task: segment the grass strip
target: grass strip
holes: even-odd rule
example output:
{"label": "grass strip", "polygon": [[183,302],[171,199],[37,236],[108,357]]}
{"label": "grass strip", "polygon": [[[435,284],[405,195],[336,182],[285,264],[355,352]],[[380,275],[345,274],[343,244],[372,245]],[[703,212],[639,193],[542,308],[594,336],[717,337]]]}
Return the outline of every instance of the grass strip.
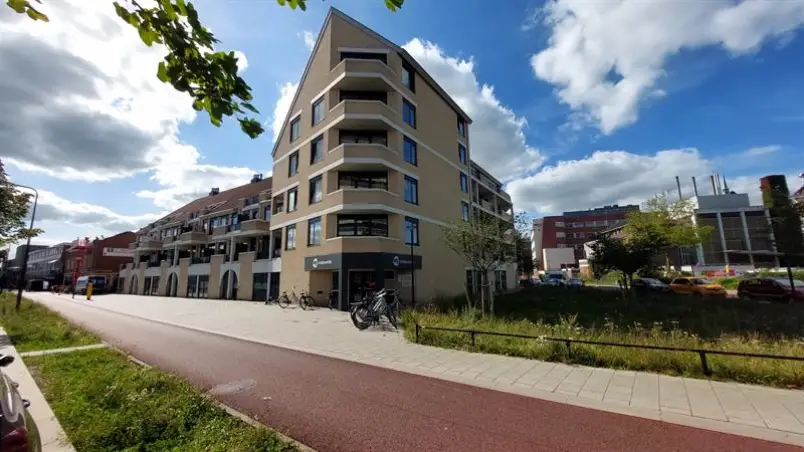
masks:
{"label": "grass strip", "polygon": [[30,357],[25,360],[77,452],[90,451],[209,451],[213,452],[246,451],[293,451],[297,448],[266,428],[257,428],[231,416],[186,382],[174,376],[135,364],[114,349],[96,349],[65,354]]}
{"label": "grass strip", "polygon": [[22,300],[20,312],[15,311],[16,296],[12,293],[6,292],[0,295],[0,324],[4,329],[17,350],[21,352],[53,349],[94,344],[101,342],[96,336],[70,323],[56,313],[42,305],[27,299]]}

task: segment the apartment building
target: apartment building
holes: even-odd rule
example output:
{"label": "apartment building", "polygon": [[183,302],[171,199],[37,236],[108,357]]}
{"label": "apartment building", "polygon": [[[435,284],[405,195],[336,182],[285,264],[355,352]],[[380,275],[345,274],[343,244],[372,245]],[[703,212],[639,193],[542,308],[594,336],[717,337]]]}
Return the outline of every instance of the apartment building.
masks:
{"label": "apartment building", "polygon": [[549,216],[534,220],[531,237],[532,241],[531,246],[534,262],[543,262],[543,250],[557,248],[573,248],[576,261],[584,258],[584,244],[594,238],[597,233],[611,228],[622,223],[630,212],[639,210],[639,206],[635,205],[620,206],[616,204],[593,209],[565,212],[559,216]]}
{"label": "apartment building", "polygon": [[86,238],[73,241],[65,251],[64,280],[65,284],[72,284],[78,277],[88,275],[107,276],[110,286],[114,287],[120,268],[133,261],[133,250],[128,246],[138,238],[134,232],[127,231],[108,237],[97,237],[92,240]]}
{"label": "apartment building", "polygon": [[[426,300],[439,293],[450,294],[463,293],[465,283],[473,284],[473,276],[461,259],[444,245],[440,229],[456,221],[469,221],[473,214],[481,211],[511,220],[513,206],[501,183],[472,161],[469,128],[471,119],[406,51],[338,10],[331,8],[316,42],[272,154],[274,164],[271,232],[282,246],[281,290],[307,291],[319,301],[335,290],[343,309],[367,286],[400,288],[404,300]],[[503,290],[516,284],[515,265],[497,269],[497,287]]]}
{"label": "apartment building", "polygon": [[[56,245],[39,249],[29,251],[28,262],[26,274],[26,281],[30,286],[33,281],[46,281],[49,285],[60,284],[62,281],[65,263],[64,255],[69,243],[61,243]],[[36,288],[43,287],[40,282]]]}
{"label": "apartment building", "polygon": [[269,295],[277,296],[281,266],[279,240],[271,236],[270,228],[272,180],[255,174],[250,183],[224,191],[213,187],[208,195],[193,201],[137,232],[135,241],[128,246],[133,256],[133,262],[126,265],[119,273],[118,290],[125,293],[150,295],[253,300],[266,300]]}

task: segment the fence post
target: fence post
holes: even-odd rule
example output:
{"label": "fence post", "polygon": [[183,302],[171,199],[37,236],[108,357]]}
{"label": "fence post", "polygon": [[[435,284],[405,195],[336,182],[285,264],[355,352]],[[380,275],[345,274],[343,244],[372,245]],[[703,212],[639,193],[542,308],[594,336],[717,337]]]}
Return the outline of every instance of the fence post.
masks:
{"label": "fence post", "polygon": [[471,334],[471,344],[473,348],[475,345],[475,332],[473,329],[470,334]]}
{"label": "fence post", "polygon": [[710,368],[709,368],[705,351],[699,351],[700,361],[701,359],[701,364],[703,372],[706,376],[711,376],[712,373]]}
{"label": "fence post", "polygon": [[571,346],[572,340],[565,340],[566,348],[567,348],[568,356],[571,355],[572,351]]}
{"label": "fence post", "polygon": [[418,323],[415,323],[415,343],[419,343],[419,328],[420,328]]}

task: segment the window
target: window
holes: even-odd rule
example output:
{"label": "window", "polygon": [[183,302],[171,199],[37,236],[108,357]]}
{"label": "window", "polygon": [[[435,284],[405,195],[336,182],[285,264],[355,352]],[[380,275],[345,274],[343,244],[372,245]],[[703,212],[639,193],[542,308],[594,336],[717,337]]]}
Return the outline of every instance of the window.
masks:
{"label": "window", "polygon": [[466,147],[459,143],[458,147],[459,161],[464,164],[468,163],[467,162]]}
{"label": "window", "polygon": [[383,91],[360,91],[340,90],[340,101],[349,100],[377,101],[387,104],[387,92]]}
{"label": "window", "polygon": [[387,190],[388,188],[388,177],[387,172],[347,172],[343,171],[338,173],[338,188],[378,189]]}
{"label": "window", "polygon": [[319,175],[309,181],[309,204],[314,204],[322,201],[323,197],[322,176]]}
{"label": "window", "polygon": [[418,181],[408,176],[405,176],[404,195],[404,200],[409,203],[418,204]]}
{"label": "window", "polygon": [[314,164],[324,159],[323,136],[319,136],[312,140],[311,145],[311,154],[310,165]]}
{"label": "window", "polygon": [[316,246],[321,245],[322,234],[322,230],[321,217],[316,217],[318,218],[308,219],[307,242],[307,246]]}
{"label": "window", "polygon": [[564,222],[560,221],[556,221],[554,225],[558,228],[562,228],[566,226],[565,225]]}
{"label": "window", "polygon": [[418,219],[413,218],[409,217],[405,217],[405,244],[410,245],[419,246],[419,223]]}
{"label": "window", "polygon": [[466,174],[462,173],[460,173],[460,188],[462,192],[467,193],[468,193],[468,179]]}
{"label": "window", "polygon": [[292,120],[290,126],[290,141],[292,142],[296,140],[299,136],[300,134],[300,116]]}
{"label": "window", "polygon": [[404,122],[414,128],[416,127],[416,108],[408,101],[403,99],[403,118]]}
{"label": "window", "polygon": [[385,64],[387,64],[387,54],[383,53],[359,52],[340,52],[340,60],[349,59],[377,60],[381,61]]}
{"label": "window", "polygon": [[286,227],[286,239],[285,250],[292,250],[296,248],[296,225],[290,225]]}
{"label": "window", "polygon": [[287,196],[288,199],[287,204],[287,212],[292,212],[297,210],[298,200],[298,188],[294,188],[289,190]]}
{"label": "window", "polygon": [[324,119],[325,114],[324,105],[324,96],[315,101],[313,105],[312,126],[317,124]]}
{"label": "window", "polygon": [[459,117],[457,121],[457,128],[459,136],[464,137],[466,137],[466,123],[463,119]]}
{"label": "window", "polygon": [[291,177],[298,173],[299,167],[299,157],[298,150],[288,157],[288,177]]}
{"label": "window", "polygon": [[387,215],[337,215],[337,236],[345,237],[362,236],[375,236],[388,237],[388,220]]}
{"label": "window", "polygon": [[404,160],[409,163],[413,165],[417,165],[417,146],[416,142],[405,136],[403,140],[404,156]]}
{"label": "window", "polygon": [[270,221],[271,215],[271,206],[269,205],[267,206],[265,206],[264,211],[263,219],[266,221]]}
{"label": "window", "polygon": [[413,92],[415,92],[415,71],[407,64],[403,62],[402,73],[402,81],[403,85],[410,89]]}
{"label": "window", "polygon": [[277,195],[273,200],[273,213],[274,215],[280,213],[284,211],[284,195]]}
{"label": "window", "polygon": [[382,130],[372,131],[355,131],[339,130],[339,144],[351,143],[362,144],[379,144],[387,147],[387,131]]}
{"label": "window", "polygon": [[566,236],[564,232],[556,232],[556,238],[565,238],[565,236]]}
{"label": "window", "polygon": [[470,216],[470,212],[469,205],[468,203],[462,201],[461,203],[462,213],[462,219],[465,221],[469,221]]}

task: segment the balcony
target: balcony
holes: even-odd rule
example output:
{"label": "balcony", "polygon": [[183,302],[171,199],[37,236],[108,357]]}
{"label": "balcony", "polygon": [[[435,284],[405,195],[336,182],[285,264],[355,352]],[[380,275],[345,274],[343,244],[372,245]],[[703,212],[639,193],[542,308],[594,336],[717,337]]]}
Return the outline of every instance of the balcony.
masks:
{"label": "balcony", "polygon": [[256,252],[255,256],[255,260],[261,260],[270,259],[272,258],[271,253],[269,249],[264,249]]}
{"label": "balcony", "polygon": [[259,234],[266,234],[270,232],[270,222],[265,220],[259,219],[253,219],[255,220],[250,220],[240,223],[240,233],[243,235],[250,235],[254,233]]}
{"label": "balcony", "polygon": [[159,267],[161,266],[161,261],[148,261],[147,266],[148,268]]}
{"label": "balcony", "polygon": [[212,229],[212,235],[215,236],[222,236],[228,233],[229,232],[229,228],[226,224],[221,226],[217,226],[213,228]]}
{"label": "balcony", "polygon": [[336,205],[343,204],[370,204],[374,205],[378,204],[392,206],[399,204],[401,201],[399,197],[391,192],[380,189],[343,188],[335,191],[328,194],[326,199],[328,204]]}
{"label": "balcony", "polygon": [[204,244],[207,242],[208,234],[203,231],[192,231],[188,232],[182,233],[180,237],[180,241],[185,242],[192,245],[195,244]]}
{"label": "balcony", "polygon": [[198,264],[206,264],[210,263],[211,257],[212,256],[196,256],[191,258],[190,263],[191,265]]}
{"label": "balcony", "polygon": [[151,250],[153,251],[162,249],[162,241],[154,239],[142,239],[129,246],[129,248],[133,248],[138,250],[145,251]]}
{"label": "balcony", "polygon": [[176,241],[178,236],[167,236],[162,239],[162,244],[164,245],[168,245]]}
{"label": "balcony", "polygon": [[332,108],[328,116],[336,118],[344,114],[344,118],[338,125],[339,128],[352,130],[371,129],[379,129],[394,130],[381,118],[387,118],[387,120],[392,122],[401,123],[401,114],[393,110],[383,102],[375,101],[351,100],[344,100]]}
{"label": "balcony", "polygon": [[342,75],[346,75],[335,85],[335,89],[344,90],[371,90],[390,91],[395,89],[389,82],[399,80],[399,76],[380,60],[345,59],[332,69],[331,74],[331,80],[335,80]]}
{"label": "balcony", "polygon": [[393,158],[397,158],[398,153],[385,146],[380,144],[358,143],[345,143],[337,146],[329,151],[329,156],[334,162],[343,158],[350,159],[382,158],[388,160]]}

